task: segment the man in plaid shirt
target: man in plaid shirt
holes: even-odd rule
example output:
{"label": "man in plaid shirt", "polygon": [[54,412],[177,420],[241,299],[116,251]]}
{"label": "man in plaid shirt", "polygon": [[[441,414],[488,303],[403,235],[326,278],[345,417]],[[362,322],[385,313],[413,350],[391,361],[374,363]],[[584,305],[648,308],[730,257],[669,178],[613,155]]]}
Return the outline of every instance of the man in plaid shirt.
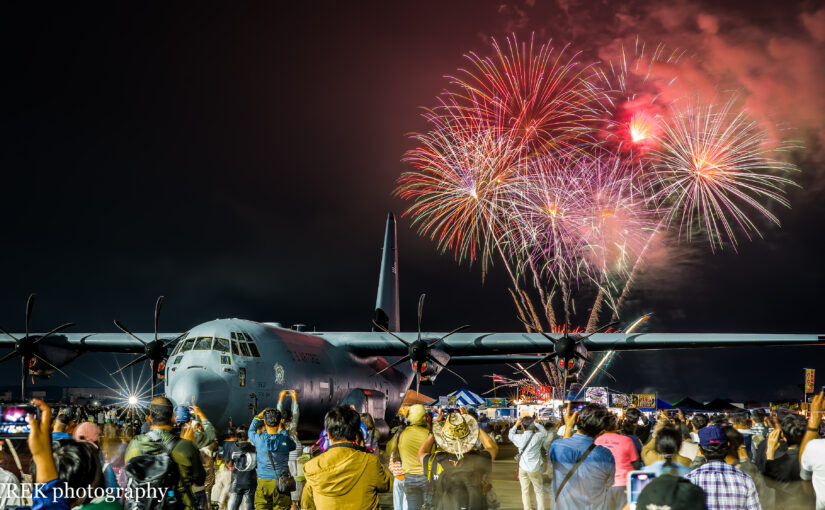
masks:
{"label": "man in plaid shirt", "polygon": [[685,478],[705,491],[707,498],[707,506],[709,510],[761,510],[755,485],[752,479],[746,474],[725,462],[729,446],[726,432],[719,426],[709,426],[699,430],[700,447],[707,463],[687,474]]}

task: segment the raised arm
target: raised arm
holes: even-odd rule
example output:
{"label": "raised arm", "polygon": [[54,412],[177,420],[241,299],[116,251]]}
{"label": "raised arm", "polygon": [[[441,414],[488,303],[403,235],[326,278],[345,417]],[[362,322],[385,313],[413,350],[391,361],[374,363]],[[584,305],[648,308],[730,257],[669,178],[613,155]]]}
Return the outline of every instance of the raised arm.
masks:
{"label": "raised arm", "polygon": [[485,451],[489,452],[491,456],[491,460],[495,460],[499,450],[499,448],[495,441],[483,430],[479,428],[479,438],[481,442],[484,447]]}
{"label": "raised arm", "polygon": [[819,428],[825,409],[825,392],[820,392],[819,394],[814,396],[810,405],[810,413],[808,419],[807,429],[800,446],[799,455],[799,462],[801,464],[805,448],[810,441],[819,437]]}
{"label": "raised arm", "polygon": [[425,440],[420,447],[417,455],[419,464],[423,464],[424,458],[430,453],[432,448],[435,441],[434,435],[430,434]]}

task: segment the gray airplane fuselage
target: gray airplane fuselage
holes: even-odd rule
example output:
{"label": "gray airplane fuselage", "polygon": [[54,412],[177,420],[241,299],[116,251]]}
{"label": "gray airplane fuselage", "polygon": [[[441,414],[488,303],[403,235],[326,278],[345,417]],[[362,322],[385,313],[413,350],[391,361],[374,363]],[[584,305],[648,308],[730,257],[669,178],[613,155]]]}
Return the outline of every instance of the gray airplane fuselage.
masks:
{"label": "gray airplane fuselage", "polygon": [[195,402],[216,426],[248,424],[253,414],[250,404],[255,403],[257,410],[275,406],[281,390],[292,389],[296,391],[300,408],[301,432],[306,435],[317,433],[322,427],[323,417],[328,409],[341,403],[351,403],[381,419],[397,411],[412,380],[411,370],[405,365],[400,370],[392,369],[376,377],[376,370],[387,366],[387,361],[380,357],[359,357],[318,336],[282,328],[275,325],[238,319],[223,319],[200,324],[188,332],[169,357],[165,370],[166,395],[177,405]]}

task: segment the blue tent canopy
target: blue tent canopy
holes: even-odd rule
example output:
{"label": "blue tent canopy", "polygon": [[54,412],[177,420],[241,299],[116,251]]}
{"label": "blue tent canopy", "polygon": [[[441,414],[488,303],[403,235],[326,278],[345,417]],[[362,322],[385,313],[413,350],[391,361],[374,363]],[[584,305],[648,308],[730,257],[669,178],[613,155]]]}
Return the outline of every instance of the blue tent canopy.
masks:
{"label": "blue tent canopy", "polygon": [[657,408],[660,409],[670,409],[674,407],[668,403],[663,401],[659,399],[656,399]]}
{"label": "blue tent canopy", "polygon": [[461,389],[447,395],[451,397],[455,396],[457,404],[461,406],[477,406],[485,404],[485,400],[478,395],[466,389]]}

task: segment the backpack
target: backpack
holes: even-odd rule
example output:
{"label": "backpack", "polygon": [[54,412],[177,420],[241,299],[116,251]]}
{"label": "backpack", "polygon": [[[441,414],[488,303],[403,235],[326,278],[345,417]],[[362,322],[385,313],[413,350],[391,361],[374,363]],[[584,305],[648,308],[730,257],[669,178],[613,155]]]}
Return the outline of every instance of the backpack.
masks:
{"label": "backpack", "polygon": [[236,444],[231,455],[231,461],[234,469],[241,472],[248,472],[256,469],[256,453],[253,451],[246,445],[241,446]]}
{"label": "backpack", "polygon": [[438,450],[429,456],[425,470],[427,488],[425,496],[425,508],[429,510],[467,509],[474,510],[485,510],[489,507],[484,488],[484,482],[478,474],[473,472],[472,467],[464,465],[466,457],[456,461],[454,456]]}
{"label": "backpack", "polygon": [[143,454],[129,460],[124,469],[127,479],[127,486],[135,495],[146,494],[143,498],[130,498],[126,503],[126,508],[130,510],[178,510],[183,509],[184,505],[177,487],[180,480],[180,469],[170,454],[181,439],[174,437],[167,446],[160,440],[159,436],[150,432],[146,437],[156,444],[161,445],[162,451],[156,454]]}

